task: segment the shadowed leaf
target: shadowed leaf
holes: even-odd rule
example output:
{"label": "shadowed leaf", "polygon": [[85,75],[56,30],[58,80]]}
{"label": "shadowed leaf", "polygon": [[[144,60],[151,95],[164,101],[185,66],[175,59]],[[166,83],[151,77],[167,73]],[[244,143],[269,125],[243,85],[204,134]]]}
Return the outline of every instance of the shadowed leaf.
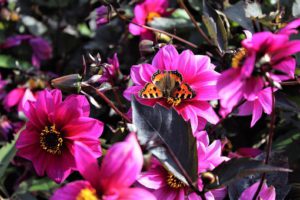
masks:
{"label": "shadowed leaf", "polygon": [[246,5],[244,1],[239,1],[239,2],[224,10],[224,12],[229,19],[238,23],[244,28],[252,32],[254,32],[254,29],[252,24],[251,19],[247,18],[246,15],[245,11]]}
{"label": "shadowed leaf", "polygon": [[228,45],[228,35],[227,31],[225,27],[225,24],[221,17],[216,10],[212,8],[209,4],[206,3],[206,1],[203,1],[203,13],[202,18],[203,22],[205,25],[210,37],[211,37],[215,45],[222,51],[226,50]]}
{"label": "shadowed leaf", "polygon": [[225,186],[229,184],[233,181],[240,178],[253,174],[268,172],[291,172],[291,170],[285,168],[272,166],[264,164],[262,161],[255,160],[247,158],[235,158],[225,162],[224,162],[213,170],[212,173],[217,177],[215,181],[213,183],[205,185],[206,190],[207,189],[214,189],[219,188]]}
{"label": "shadowed leaf", "polygon": [[146,146],[152,153],[156,157],[160,160],[163,165],[179,179],[184,182],[187,183],[185,179],[170,153],[162,144],[166,144],[171,152],[177,159],[188,174],[192,181],[197,181],[197,164],[196,141],[192,133],[190,125],[180,116],[177,113],[174,109],[168,109],[158,105],[151,107],[140,104],[134,98],[132,102],[133,122],[137,129],[137,133],[140,144]]}

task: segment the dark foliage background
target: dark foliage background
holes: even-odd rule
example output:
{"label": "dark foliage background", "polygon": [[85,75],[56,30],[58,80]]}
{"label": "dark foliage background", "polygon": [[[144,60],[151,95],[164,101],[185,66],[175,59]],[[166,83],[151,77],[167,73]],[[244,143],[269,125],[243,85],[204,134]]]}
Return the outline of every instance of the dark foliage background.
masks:
{"label": "dark foliage background", "polygon": [[[40,70],[36,70],[31,63],[32,50],[29,44],[23,43],[19,46],[0,49],[0,71],[3,80],[9,80],[4,90],[8,92],[17,87],[26,85],[29,79],[38,79],[43,82],[42,87],[35,87],[36,91],[50,86],[50,81],[54,78],[69,74],[83,74],[84,70],[82,56],[86,58],[88,71],[86,79],[93,73],[93,63],[89,55],[101,54],[101,63],[105,63],[117,52],[123,77],[113,87],[117,90],[108,89],[105,93],[111,100],[115,94],[119,97],[122,105],[120,109],[127,112],[131,104],[123,98],[122,93],[128,85],[130,66],[142,62],[150,61],[161,43],[174,43],[180,51],[190,47],[185,44],[166,36],[157,38],[153,45],[153,52],[146,55],[139,51],[140,38],[132,36],[128,31],[128,23],[112,14],[110,23],[97,28],[95,9],[107,3],[117,4],[129,19],[133,16],[132,11],[135,1],[66,0],[27,0],[17,1],[13,0],[1,3],[0,38],[0,43],[4,43],[7,38],[14,35],[27,34],[44,38],[51,44],[53,50],[51,59],[42,61]],[[240,0],[206,0],[187,0],[186,5],[200,25],[213,40],[215,44],[207,44],[199,34],[184,11],[175,1],[171,1],[171,7],[177,9],[167,21],[155,20],[150,26],[175,34],[197,45],[200,48],[192,49],[194,53],[210,55],[219,72],[229,67],[232,52],[240,46],[240,41],[245,37],[242,31],[246,29],[254,32],[262,27],[266,30],[275,30],[274,23],[279,24],[300,16],[300,0],[282,0],[278,2],[274,0],[247,2]],[[271,179],[273,186],[286,180],[288,187],[278,187],[278,194],[282,193],[281,199],[300,199],[300,93],[299,85],[285,85],[282,90],[276,93],[276,125],[272,159],[277,167],[288,167],[294,171],[288,177]],[[10,131],[7,138],[1,135],[0,162],[0,196],[9,197],[13,199],[48,199],[51,195],[53,190],[60,186],[44,177],[37,177],[34,172],[31,163],[14,156],[15,151],[11,142],[16,129]],[[230,142],[224,154],[237,150],[241,147],[254,147],[264,150],[270,122],[269,116],[263,116],[253,128],[249,128],[251,117],[244,117],[232,116],[219,125],[214,133],[210,135],[211,139],[228,139]],[[109,106],[102,100],[96,97],[98,104],[91,102],[93,117],[105,122],[105,129],[101,139],[104,148],[124,138],[128,130],[126,125],[119,116],[112,112]],[[24,122],[24,117],[18,113],[16,108],[9,112],[0,105],[0,119],[7,118],[19,128]],[[234,196],[236,191],[242,184],[235,182],[229,191],[229,195]],[[74,173],[66,180],[71,181],[80,178],[79,173]],[[296,75],[300,75],[300,55],[297,55],[298,65]],[[216,56],[216,49],[224,53],[223,57]],[[209,18],[208,22],[203,22],[203,16]],[[255,2],[259,9],[253,6]],[[296,34],[293,38],[300,38]]]}

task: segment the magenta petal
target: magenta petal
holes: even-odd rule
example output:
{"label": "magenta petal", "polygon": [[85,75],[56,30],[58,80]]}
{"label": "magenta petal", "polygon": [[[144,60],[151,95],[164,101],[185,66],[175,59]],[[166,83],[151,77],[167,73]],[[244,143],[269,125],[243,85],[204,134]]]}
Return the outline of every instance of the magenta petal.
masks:
{"label": "magenta petal", "polygon": [[171,70],[178,70],[184,78],[184,82],[185,81],[189,80],[189,77],[195,75],[197,69],[196,60],[194,54],[189,50],[185,50],[177,57],[175,57],[173,64],[174,65],[168,65],[167,64],[166,69]]}
{"label": "magenta petal", "polygon": [[262,191],[261,191],[260,195],[262,199],[267,200],[274,200],[276,199],[276,195],[275,188],[272,186],[270,186],[270,187]]}
{"label": "magenta petal", "polygon": [[103,131],[103,127],[104,127],[103,123],[95,119],[87,117],[81,117],[71,120],[67,125],[62,128],[62,132],[64,132],[66,138],[74,140],[78,140],[86,138],[87,139],[92,139],[97,140],[101,135]]}
{"label": "magenta petal", "polygon": [[48,164],[46,163],[42,163],[44,164],[48,167],[46,167],[46,172],[49,178],[50,178],[56,182],[56,183],[60,183],[64,181],[70,174],[72,171],[72,169],[75,169],[75,162],[73,156],[68,150],[64,150],[66,151],[63,151],[61,156],[56,156],[48,155],[47,158]]}
{"label": "magenta petal", "polygon": [[26,89],[24,88],[17,88],[15,89],[14,89],[8,93],[6,97],[4,99],[3,103],[6,108],[10,108],[18,104],[21,100],[24,94]]}
{"label": "magenta petal", "polygon": [[26,102],[31,101],[36,101],[36,99],[34,95],[31,91],[30,89],[26,89],[25,94],[24,92],[23,99],[22,97],[20,104],[19,102],[18,111],[22,111],[30,109],[29,108],[28,103]]}
{"label": "magenta petal", "polygon": [[51,200],[72,200],[76,199],[81,190],[87,188],[92,188],[92,187],[88,181],[75,181],[68,184],[63,187],[56,190],[51,198]]}
{"label": "magenta petal", "polygon": [[272,93],[271,88],[265,88],[265,89],[261,91],[258,97],[258,100],[263,108],[265,113],[267,114],[271,114],[272,110]]}
{"label": "magenta petal", "polygon": [[243,82],[240,77],[240,71],[241,70],[232,68],[222,73],[218,80],[217,85],[217,87],[218,93],[221,99],[221,103],[222,107],[227,108],[231,110],[241,99],[242,97],[242,92]]}
{"label": "magenta petal", "polygon": [[26,146],[31,145],[36,143],[39,144],[39,140],[40,134],[30,122],[27,122],[26,127],[20,134],[18,138],[16,143],[16,147],[19,148]]}
{"label": "magenta petal", "polygon": [[176,49],[173,45],[167,45],[163,47],[158,51],[158,52],[153,59],[152,64],[154,66],[158,69],[164,70],[162,69],[170,70],[173,65],[173,59],[177,57],[178,55],[178,53]]}
{"label": "magenta petal", "polygon": [[141,79],[140,73],[139,75],[141,65],[135,65],[131,67],[131,71],[130,76],[134,83],[134,84],[139,85],[144,85],[145,83],[145,81]]}
{"label": "magenta petal", "polygon": [[300,40],[293,40],[288,42],[279,50],[277,52],[274,56],[273,54],[272,60],[279,60],[286,57],[290,56],[298,52],[300,52]]}
{"label": "magenta petal", "polygon": [[259,77],[254,77],[247,79],[247,80],[244,87],[244,97],[248,100],[252,101],[256,99],[258,95],[259,92],[263,89],[264,85],[264,81]]}
{"label": "magenta petal", "polygon": [[209,103],[205,102],[194,101],[193,104],[195,110],[198,116],[199,116],[205,119],[209,122],[213,124],[216,124],[219,120],[219,119],[215,112],[212,108]]}
{"label": "magenta petal", "polygon": [[130,86],[132,87],[128,87],[124,92],[123,95],[127,100],[131,101],[132,97],[132,95],[136,95],[138,94],[140,90],[142,90],[144,86]]}
{"label": "magenta petal", "polygon": [[140,188],[125,188],[127,189],[122,189],[119,193],[118,200],[139,200],[143,199],[148,200],[156,200],[155,196],[150,192],[144,189]]}
{"label": "magenta petal", "polygon": [[166,171],[163,167],[159,166],[152,168],[141,174],[138,179],[138,182],[144,186],[151,189],[155,189],[155,190],[163,187],[166,186],[165,176]]}
{"label": "magenta petal", "polygon": [[211,70],[207,70],[198,73],[197,76],[194,76],[193,79],[189,79],[189,83],[192,88],[197,88],[201,89],[201,87],[206,86],[216,85],[217,83],[217,81],[220,75],[219,73]]}
{"label": "magenta petal", "polygon": [[214,65],[212,65],[209,57],[208,56],[200,55],[195,55],[195,59],[197,68],[197,73],[198,73],[205,70],[212,70],[214,69]]}
{"label": "magenta petal", "polygon": [[88,116],[89,114],[89,104],[85,96],[81,95],[71,95],[65,99],[55,111],[54,116],[54,122],[58,127],[62,127],[64,123],[65,125],[73,119],[82,116]]}
{"label": "magenta petal", "polygon": [[202,101],[207,101],[212,100],[220,98],[219,97],[217,90],[216,85],[206,85],[208,86],[203,86],[197,91],[198,93],[196,95],[195,99]]}
{"label": "magenta petal", "polygon": [[262,107],[258,101],[254,101],[253,112],[252,120],[251,123],[251,127],[253,127],[257,121],[258,121],[262,114]]}
{"label": "magenta petal", "polygon": [[132,134],[128,135],[125,141],[114,144],[108,151],[103,161],[100,169],[100,173],[101,179],[100,178],[101,187],[106,191],[114,190],[115,189],[126,188],[133,184],[136,179],[138,175],[141,171],[143,163],[143,155],[134,133],[130,133]]}
{"label": "magenta petal", "polygon": [[287,58],[286,58],[280,62],[275,65],[272,66],[274,69],[279,70],[283,72],[289,76],[289,78],[294,78],[294,76],[296,65],[296,61],[293,57],[289,57]]}
{"label": "magenta petal", "polygon": [[284,34],[288,35],[297,33],[297,30],[294,30],[300,26],[300,19],[298,19],[300,18],[296,19],[293,21],[289,23],[284,27],[277,32],[280,34]]}
{"label": "magenta petal", "polygon": [[[271,186],[269,189],[266,183],[263,183],[262,189],[261,190],[258,196],[260,197],[264,200],[274,200],[276,199],[276,195],[274,187]],[[240,200],[245,200],[252,199],[259,185],[259,182],[256,182],[256,183],[252,185],[248,188],[245,190],[244,190],[239,199]]]}
{"label": "magenta petal", "polygon": [[183,200],[184,198],[184,190],[180,189],[181,190],[176,190],[171,188],[167,186],[165,187],[164,187],[160,189],[154,191],[153,193],[158,200],[162,199],[165,200]]}
{"label": "magenta petal", "polygon": [[243,65],[242,68],[241,72],[242,76],[246,77],[250,77],[254,69],[255,64],[256,54],[254,53],[248,53],[248,55],[245,60]]}
{"label": "magenta petal", "polygon": [[98,163],[93,154],[88,147],[83,144],[79,142],[75,142],[75,143],[74,147],[75,151],[74,157],[75,155],[76,165],[78,170],[84,178],[90,182],[92,186],[96,188],[97,190],[99,187],[99,181],[101,177],[100,171],[99,168]]}
{"label": "magenta petal", "polygon": [[151,82],[152,75],[158,70],[157,68],[152,65],[148,64],[140,64],[140,74],[139,74],[141,78],[144,82]]}
{"label": "magenta petal", "polygon": [[239,109],[238,115],[244,116],[251,115],[253,111],[254,102],[252,101],[247,101],[241,105],[238,109]]}

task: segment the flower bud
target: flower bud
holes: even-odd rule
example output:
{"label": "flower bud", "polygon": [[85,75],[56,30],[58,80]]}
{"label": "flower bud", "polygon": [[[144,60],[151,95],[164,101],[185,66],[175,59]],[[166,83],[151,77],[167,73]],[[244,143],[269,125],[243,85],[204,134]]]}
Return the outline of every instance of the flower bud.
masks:
{"label": "flower bud", "polygon": [[153,54],[155,52],[154,45],[153,41],[149,40],[142,40],[139,44],[139,48],[140,54],[144,56],[147,55]]}
{"label": "flower bud", "polygon": [[81,83],[82,79],[81,75],[77,74],[71,74],[69,75],[63,76],[52,80],[51,83],[51,85],[55,88],[57,88],[65,92],[72,93],[79,93],[81,90]]}
{"label": "flower bud", "polygon": [[101,27],[100,26],[108,23],[109,21],[109,12],[108,7],[103,5],[104,6],[101,6],[97,8],[96,9],[96,16],[97,14],[96,23],[97,27]]}

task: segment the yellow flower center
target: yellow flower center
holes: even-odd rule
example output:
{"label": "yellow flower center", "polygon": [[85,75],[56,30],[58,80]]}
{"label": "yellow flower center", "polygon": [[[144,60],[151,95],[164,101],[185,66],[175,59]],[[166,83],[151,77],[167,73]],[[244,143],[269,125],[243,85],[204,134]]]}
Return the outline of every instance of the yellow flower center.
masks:
{"label": "yellow flower center", "polygon": [[178,179],[172,174],[169,173],[167,177],[167,181],[166,179],[168,185],[172,188],[175,189],[179,189],[185,187],[185,184]]}
{"label": "yellow flower center", "polygon": [[51,154],[58,155],[60,155],[62,151],[63,143],[63,139],[62,134],[58,131],[56,129],[55,125],[51,125],[53,126],[45,126],[45,127],[41,133],[40,136],[40,145],[42,149]]}
{"label": "yellow flower center", "polygon": [[79,192],[79,193],[76,198],[76,200],[98,200],[96,193],[96,190],[92,188],[85,188],[83,189]]}
{"label": "yellow flower center", "polygon": [[154,18],[158,17],[162,17],[161,16],[159,13],[155,12],[150,12],[147,17],[146,21],[149,22],[151,22]]}
{"label": "yellow flower center", "polygon": [[231,62],[231,66],[234,68],[238,68],[241,67],[242,63],[244,60],[246,56],[247,52],[248,51],[244,48],[240,48],[240,50],[239,48],[233,57]]}

